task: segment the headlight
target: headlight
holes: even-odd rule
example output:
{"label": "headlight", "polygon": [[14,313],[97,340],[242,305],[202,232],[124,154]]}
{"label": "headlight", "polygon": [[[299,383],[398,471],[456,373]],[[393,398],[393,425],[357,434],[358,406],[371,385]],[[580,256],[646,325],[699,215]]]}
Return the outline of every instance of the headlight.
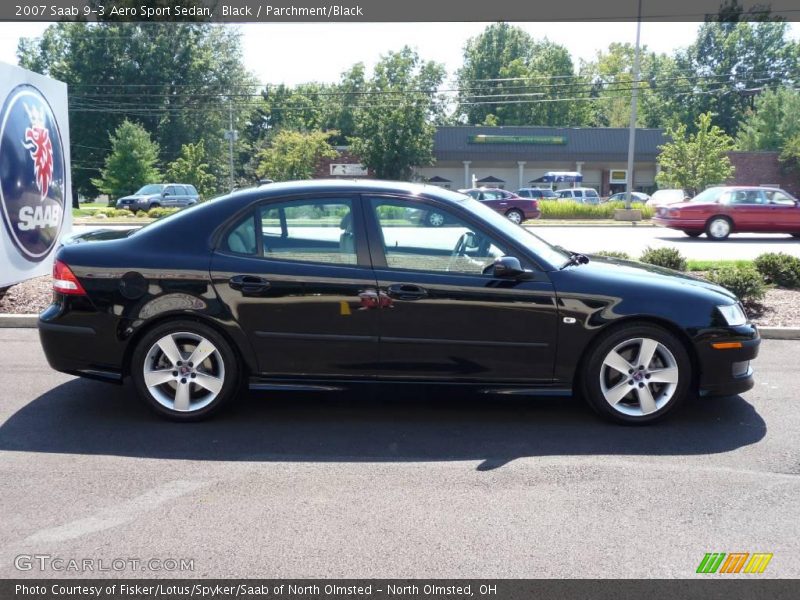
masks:
{"label": "headlight", "polygon": [[747,316],[739,303],[735,304],[720,306],[716,307],[726,322],[730,326],[738,326],[746,324],[747,320]]}

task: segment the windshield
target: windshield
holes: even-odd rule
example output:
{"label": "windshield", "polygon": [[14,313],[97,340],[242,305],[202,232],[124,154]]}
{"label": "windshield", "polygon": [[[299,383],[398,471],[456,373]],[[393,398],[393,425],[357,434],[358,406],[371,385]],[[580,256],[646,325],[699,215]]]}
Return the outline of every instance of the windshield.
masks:
{"label": "windshield", "polygon": [[144,186],[137,191],[136,194],[137,195],[160,194],[164,186],[160,184],[150,184]]}
{"label": "windshield", "polygon": [[570,258],[569,253],[559,249],[523,227],[515,224],[505,217],[482,203],[462,194],[448,193],[448,197],[458,200],[463,206],[511,239],[528,249],[548,264],[551,268],[557,268]]}

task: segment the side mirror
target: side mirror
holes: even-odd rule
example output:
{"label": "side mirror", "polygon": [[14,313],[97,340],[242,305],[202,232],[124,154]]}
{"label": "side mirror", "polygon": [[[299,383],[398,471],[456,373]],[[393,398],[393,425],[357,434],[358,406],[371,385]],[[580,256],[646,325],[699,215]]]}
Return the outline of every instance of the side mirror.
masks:
{"label": "side mirror", "polygon": [[167,197],[171,195],[167,192],[162,192],[162,197]]}
{"label": "side mirror", "polygon": [[530,278],[531,272],[523,269],[518,258],[510,256],[502,256],[493,263],[492,275],[496,278],[509,279],[526,279]]}

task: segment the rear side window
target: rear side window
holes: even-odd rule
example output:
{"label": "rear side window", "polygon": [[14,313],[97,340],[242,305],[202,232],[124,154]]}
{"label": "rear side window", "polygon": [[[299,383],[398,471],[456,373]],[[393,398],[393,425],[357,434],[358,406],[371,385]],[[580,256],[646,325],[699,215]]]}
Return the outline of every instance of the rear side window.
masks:
{"label": "rear side window", "polygon": [[589,197],[598,197],[598,195],[596,191],[592,190],[587,190],[586,192],[586,196]]}
{"label": "rear side window", "polygon": [[309,199],[265,204],[260,207],[236,224],[224,238],[227,250],[240,254],[261,256],[265,258],[292,261],[347,265],[357,264],[356,247],[356,234],[353,227],[352,204],[350,199],[326,198],[322,199]]}

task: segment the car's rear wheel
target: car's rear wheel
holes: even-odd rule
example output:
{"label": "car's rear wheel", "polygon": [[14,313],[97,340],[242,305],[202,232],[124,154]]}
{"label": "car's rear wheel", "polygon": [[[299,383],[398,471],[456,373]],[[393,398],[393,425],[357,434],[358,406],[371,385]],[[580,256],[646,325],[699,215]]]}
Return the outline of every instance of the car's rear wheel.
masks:
{"label": "car's rear wheel", "polygon": [[703,232],[695,231],[684,231],[685,235],[686,235],[692,238],[696,238],[702,235]]}
{"label": "car's rear wheel", "polygon": [[200,323],[182,320],[165,323],[156,327],[144,336],[137,345],[132,356],[131,371],[138,393],[155,412],[170,419],[182,421],[199,420],[208,416],[235,397],[238,391],[239,372],[235,355],[231,347],[224,337],[210,327]]}
{"label": "car's rear wheel", "polygon": [[522,212],[516,209],[512,209],[507,212],[505,216],[511,221],[517,224],[521,224],[524,220],[524,216]]}
{"label": "car's rear wheel", "polygon": [[720,241],[726,239],[730,234],[732,230],[732,224],[729,218],[722,216],[712,217],[707,223],[706,228],[707,237],[713,240]]}
{"label": "car's rear wheel", "polygon": [[663,328],[648,324],[636,324],[611,331],[590,348],[581,382],[585,398],[601,415],[615,422],[630,424],[642,424],[651,423],[662,418],[686,397],[692,380],[692,365],[684,345],[672,334]]}
{"label": "car's rear wheel", "polygon": [[444,215],[440,213],[432,211],[428,213],[426,219],[426,223],[431,227],[440,227],[444,225],[445,219]]}

